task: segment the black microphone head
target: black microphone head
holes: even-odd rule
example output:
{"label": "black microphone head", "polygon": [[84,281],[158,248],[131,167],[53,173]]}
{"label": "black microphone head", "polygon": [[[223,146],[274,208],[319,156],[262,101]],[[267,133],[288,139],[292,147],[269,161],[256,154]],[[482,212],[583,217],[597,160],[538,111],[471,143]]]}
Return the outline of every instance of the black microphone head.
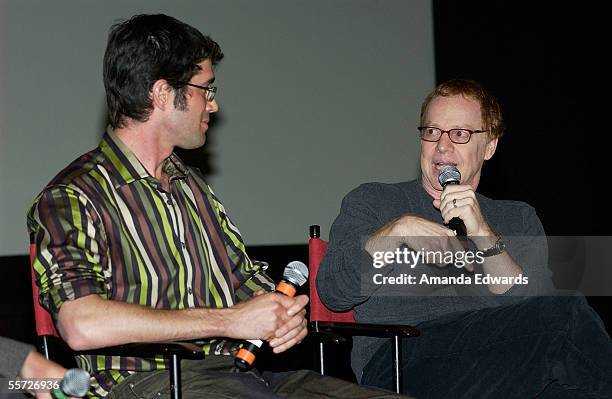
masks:
{"label": "black microphone head", "polygon": [[76,397],[83,397],[88,391],[90,387],[90,376],[88,372],[82,369],[76,368],[71,369],[67,370],[60,384],[60,388],[65,395]]}
{"label": "black microphone head", "polygon": [[303,263],[299,261],[291,261],[286,267],[283,273],[283,280],[285,280],[297,287],[301,286],[306,283],[309,275],[308,267]]}
{"label": "black microphone head", "polygon": [[446,165],[440,172],[438,178],[439,182],[443,188],[448,184],[460,184],[461,176],[460,172],[455,166],[451,165]]}

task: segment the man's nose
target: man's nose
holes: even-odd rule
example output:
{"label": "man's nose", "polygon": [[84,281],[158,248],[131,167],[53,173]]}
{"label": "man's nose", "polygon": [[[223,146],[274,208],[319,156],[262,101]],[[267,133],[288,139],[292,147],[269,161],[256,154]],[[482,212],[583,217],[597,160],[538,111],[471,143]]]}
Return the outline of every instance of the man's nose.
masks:
{"label": "man's nose", "polygon": [[454,143],[450,140],[450,136],[449,132],[443,132],[439,140],[436,145],[436,149],[440,152],[446,152],[453,149],[454,147]]}
{"label": "man's nose", "polygon": [[214,113],[218,111],[219,107],[217,102],[216,99],[212,99],[214,100],[208,101],[207,100],[206,107],[207,112],[212,113]]}

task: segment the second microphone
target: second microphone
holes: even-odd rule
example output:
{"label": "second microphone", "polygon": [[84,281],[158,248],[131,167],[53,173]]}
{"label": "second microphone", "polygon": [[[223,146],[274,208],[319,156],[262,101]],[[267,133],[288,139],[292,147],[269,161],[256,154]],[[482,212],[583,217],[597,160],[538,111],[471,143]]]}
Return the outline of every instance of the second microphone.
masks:
{"label": "second microphone", "polygon": [[[275,291],[291,297],[295,296],[298,288],[305,284],[308,278],[309,274],[307,266],[303,263],[299,261],[292,261],[285,268],[282,279],[276,286]],[[236,355],[235,360],[235,366],[242,371],[247,371],[251,369],[256,359],[256,355],[262,346],[264,341],[258,340],[247,340],[243,345]]]}

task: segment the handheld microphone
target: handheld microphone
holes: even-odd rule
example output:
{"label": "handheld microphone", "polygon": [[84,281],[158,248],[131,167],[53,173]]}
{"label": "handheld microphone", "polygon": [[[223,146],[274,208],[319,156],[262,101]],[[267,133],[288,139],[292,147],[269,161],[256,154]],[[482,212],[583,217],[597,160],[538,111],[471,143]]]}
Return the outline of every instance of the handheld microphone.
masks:
{"label": "handheld microphone", "polygon": [[[276,286],[275,291],[290,297],[296,296],[297,288],[305,284],[308,278],[309,274],[307,266],[303,263],[299,261],[292,261],[285,268],[282,279]],[[242,371],[247,371],[251,369],[256,359],[256,354],[263,345],[263,341],[259,340],[247,340],[235,356],[235,366]]]}
{"label": "handheld microphone", "polygon": [[[460,184],[461,176],[460,172],[456,167],[451,165],[448,165],[443,168],[439,174],[438,179],[443,189],[450,184]],[[461,219],[457,217],[453,217],[449,222],[447,226],[454,231],[458,237],[463,237],[467,236],[466,228],[464,223]]]}
{"label": "handheld microphone", "polygon": [[77,368],[73,368],[66,371],[63,379],[61,380],[59,388],[53,390],[51,394],[53,398],[60,399],[66,399],[70,397],[83,397],[88,391],[90,387],[90,376],[88,372],[82,369]]}

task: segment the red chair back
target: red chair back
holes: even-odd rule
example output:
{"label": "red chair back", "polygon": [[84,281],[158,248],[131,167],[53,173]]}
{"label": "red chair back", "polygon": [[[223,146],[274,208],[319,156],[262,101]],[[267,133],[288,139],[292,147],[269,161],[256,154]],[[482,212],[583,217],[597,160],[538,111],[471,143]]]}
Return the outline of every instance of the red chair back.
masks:
{"label": "red chair back", "polygon": [[36,253],[36,243],[30,243],[30,258],[31,280],[33,299],[33,303],[37,336],[41,337],[48,336],[52,336],[59,337],[50,314],[39,302],[39,290],[36,283],[35,274],[33,266]]}
{"label": "red chair back", "polygon": [[[309,268],[310,290],[310,321],[355,322],[353,311],[341,312],[334,312],[327,308],[321,301],[318,295],[316,287],[316,278],[319,266],[328,249],[328,243],[318,237],[318,226],[311,226],[311,237],[308,242],[309,252]],[[313,227],[316,227],[316,234],[313,235]]]}

